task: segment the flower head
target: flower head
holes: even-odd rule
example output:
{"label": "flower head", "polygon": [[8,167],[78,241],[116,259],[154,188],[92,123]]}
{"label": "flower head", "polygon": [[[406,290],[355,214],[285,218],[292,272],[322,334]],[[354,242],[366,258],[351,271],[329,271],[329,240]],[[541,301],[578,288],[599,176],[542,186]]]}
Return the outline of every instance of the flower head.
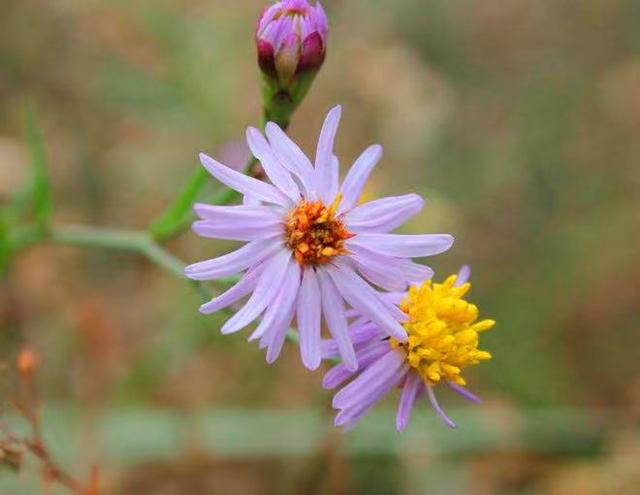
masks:
{"label": "flower head", "polygon": [[[281,117],[280,113],[290,113],[304,97],[315,75],[324,62],[327,45],[328,23],[326,15],[320,3],[312,5],[306,0],[282,0],[264,10],[258,22],[255,34],[259,65],[264,76],[264,85],[263,92],[268,113],[276,117]],[[278,124],[286,124],[281,119],[277,119]]]}
{"label": "flower head", "polygon": [[[387,338],[376,325],[363,316],[356,314],[356,319],[349,329],[356,344],[356,353],[360,368],[360,374],[334,396],[333,405],[340,410],[336,418],[336,425],[350,427],[362,417],[374,404],[395,387],[400,386],[402,390],[396,423],[398,431],[402,431],[407,425],[414,402],[418,396],[426,393],[433,407],[444,422],[451,427],[456,426],[446,415],[437,402],[433,389],[438,384],[445,382],[454,390],[470,400],[477,401],[477,397],[464,388],[465,382],[461,375],[462,369],[491,358],[490,353],[478,349],[479,333],[494,327],[494,320],[478,320],[478,308],[463,298],[470,288],[468,267],[464,267],[458,275],[453,275],[440,284],[428,280],[420,286],[412,286],[406,294],[390,294],[386,297],[400,304],[400,308],[407,316],[404,326],[408,339],[399,342],[395,337]],[[340,363],[325,375],[323,384],[327,389],[336,387],[356,375]],[[335,353],[335,346],[330,340],[324,343],[324,357],[332,357]]]}
{"label": "flower head", "polygon": [[423,200],[414,194],[377,200],[358,205],[367,178],[381,157],[383,149],[377,144],[366,149],[355,162],[343,182],[339,183],[339,163],[332,150],[342,109],[338,106],[329,112],[320,135],[314,165],[274,122],[266,124],[266,138],[256,129],[248,128],[247,141],[252,152],[261,163],[271,184],[239,173],[203,154],[201,160],[206,169],[220,181],[244,195],[244,205],[234,206],[194,205],[201,220],[194,222],[193,230],[204,237],[246,241],[246,245],[232,253],[186,267],[185,275],[196,280],[220,279],[243,271],[242,279],[229,290],[201,307],[201,312],[208,314],[233,304],[249,294],[248,302],[221,327],[224,334],[239,331],[261,316],[261,321],[249,339],[260,339],[260,345],[267,348],[267,360],[272,363],[278,356],[291,321],[296,317],[303,363],[310,369],[317,369],[321,360],[321,322],[323,317],[346,367],[354,371],[358,365],[354,347],[349,335],[345,305],[356,309],[376,324],[382,333],[400,343],[407,341],[407,334],[400,322],[406,315],[378,292],[372,285],[389,290],[405,290],[410,283],[431,277],[431,269],[413,262],[411,258],[438,254],[448,249],[454,240],[448,235],[400,235],[389,233],[423,208]]}

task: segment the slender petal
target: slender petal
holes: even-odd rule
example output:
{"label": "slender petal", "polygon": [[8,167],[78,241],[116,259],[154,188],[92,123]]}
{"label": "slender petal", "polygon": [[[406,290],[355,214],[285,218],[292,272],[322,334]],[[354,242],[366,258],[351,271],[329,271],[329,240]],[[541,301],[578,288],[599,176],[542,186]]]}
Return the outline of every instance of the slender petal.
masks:
{"label": "slender petal", "polygon": [[240,330],[245,327],[258,317],[270,303],[278,292],[283,282],[287,267],[291,258],[291,253],[286,250],[282,250],[269,260],[251,296],[245,305],[233,316],[224,324],[221,330],[223,334],[229,334]]}
{"label": "slender petal", "polygon": [[471,274],[471,270],[469,266],[470,265],[463,265],[460,269],[457,275],[455,286],[460,286],[466,283],[469,279]]}
{"label": "slender petal", "polygon": [[374,385],[367,389],[367,394],[362,396],[360,400],[345,408],[335,417],[335,426],[343,426],[348,429],[357,421],[374,405],[385,395],[402,382],[408,372],[409,366],[405,364],[396,369],[387,377],[383,380],[378,381]]}
{"label": "slender petal", "polygon": [[304,270],[303,278],[299,293],[297,314],[298,330],[300,338],[300,346],[301,356],[304,366],[311,370],[317,369],[321,362],[321,303],[320,288],[314,268],[309,267]]}
{"label": "slender petal", "polygon": [[396,291],[402,291],[406,289],[407,285],[413,282],[421,282],[430,278],[433,276],[433,270],[429,267],[417,264],[405,258],[398,258],[376,252],[357,244],[352,244],[351,249],[353,258],[357,264],[359,271],[371,282],[387,290]]}
{"label": "slender petal", "polygon": [[317,147],[315,169],[315,179],[319,196],[325,201],[329,200],[328,196],[331,179],[331,166],[335,139],[341,115],[341,106],[339,105],[330,110],[326,118],[321,131]]}
{"label": "slender petal", "polygon": [[[374,342],[373,344],[358,352],[358,369],[364,369],[370,365],[389,351],[389,346],[387,342]],[[331,389],[335,388],[353,376],[356,372],[349,369],[342,363],[336,365],[323,376],[322,385],[325,389]]]}
{"label": "slender petal", "polygon": [[415,372],[408,373],[403,387],[396,418],[396,427],[398,432],[404,431],[408,423],[416,396],[420,385],[422,382],[421,377]]}
{"label": "slender petal", "polygon": [[395,372],[403,366],[405,362],[405,358],[404,353],[396,349],[390,349],[387,353],[367,368],[353,381],[348,385],[339,391],[334,397],[332,403],[334,408],[345,408],[356,404],[368,396],[370,392],[386,382],[393,377]]}
{"label": "slender petal", "polygon": [[447,234],[419,235],[408,235],[386,234],[363,233],[358,235],[346,244],[361,245],[379,253],[400,257],[419,257],[436,255],[446,251],[450,248],[453,243],[453,237]]}
{"label": "slender petal", "polygon": [[281,248],[282,244],[281,240],[277,239],[268,239],[260,241],[254,241],[233,252],[223,256],[190,265],[185,268],[185,275],[192,280],[211,280],[221,278],[238,273],[259,262],[275,253]]}
{"label": "slender petal", "polygon": [[245,194],[243,197],[243,205],[252,206],[259,206],[262,204],[260,200],[250,194]]}
{"label": "slender petal", "polygon": [[282,225],[277,223],[258,225],[247,223],[239,223],[234,227],[221,225],[218,223],[207,221],[195,221],[192,226],[192,231],[201,236],[207,238],[242,241],[251,241],[281,236],[283,230]]}
{"label": "slender petal", "polygon": [[290,260],[284,282],[275,298],[265,314],[264,318],[252,336],[252,338],[257,338],[263,336],[268,347],[266,359],[268,363],[274,362],[279,355],[283,345],[285,336],[294,313],[298,291],[300,284],[300,267],[296,261]]}
{"label": "slender petal", "polygon": [[384,198],[366,203],[348,212],[345,218],[349,231],[358,233],[363,232],[385,233],[390,232],[396,229],[421,210],[424,204],[424,200],[418,195],[414,194],[409,194],[401,196]]}
{"label": "slender petal", "polygon": [[364,151],[354,163],[348,173],[342,186],[343,198],[339,212],[350,211],[358,202],[367,179],[370,173],[380,160],[384,149],[379,145],[372,145]]}
{"label": "slender petal", "polygon": [[330,332],[337,345],[341,357],[348,370],[357,370],[358,364],[353,345],[349,336],[347,320],[345,316],[345,310],[343,301],[338,292],[330,276],[323,270],[318,270],[318,279],[320,283],[323,312],[324,317]]}
{"label": "slender petal", "polygon": [[452,382],[448,382],[448,384],[454,391],[462,396],[471,402],[480,403],[481,399],[477,396],[465,388]]}
{"label": "slender petal", "polygon": [[406,296],[406,292],[387,292],[381,294],[381,298],[387,302],[388,303],[395,305],[400,305],[402,301]]}
{"label": "slender petal", "polygon": [[433,408],[444,423],[451,428],[455,428],[456,426],[454,422],[449,418],[439,404],[435,395],[433,391],[433,386],[426,386],[426,390],[431,404]]}
{"label": "slender petal", "polygon": [[[376,338],[381,339],[383,336],[376,325],[372,323],[363,323],[365,324],[353,325],[349,328],[349,338],[354,347],[360,346],[371,341]],[[324,359],[334,358],[340,356],[339,348],[335,339],[323,339],[321,343],[321,354]]]}
{"label": "slender petal", "polygon": [[293,202],[297,202],[300,198],[300,192],[295,182],[292,178],[288,170],[282,165],[269,144],[262,134],[256,128],[250,127],[247,130],[247,142],[253,154],[261,163],[267,175],[273,184],[290,198]]}
{"label": "slender petal", "polygon": [[368,316],[371,320],[379,325],[384,332],[402,342],[407,341],[407,335],[405,330],[400,324],[392,315],[385,303],[381,304],[382,300],[377,292],[371,287],[350,268],[343,264],[339,266],[336,262],[336,268],[331,267],[327,270],[345,299],[350,305],[359,310],[363,314]]}
{"label": "slender petal", "polygon": [[278,313],[278,317],[269,331],[270,336],[270,340],[267,351],[266,360],[270,365],[278,358],[280,354],[295,311],[301,279],[301,268],[297,263],[293,263],[289,268],[288,278],[282,298],[282,305],[281,309]]}
{"label": "slender petal", "polygon": [[331,167],[331,178],[327,195],[327,202],[333,202],[333,198],[335,198],[338,192],[339,184],[339,179],[340,163],[338,158],[334,155],[332,158]]}
{"label": "slender petal", "polygon": [[282,213],[286,210],[281,210],[271,207],[256,205],[250,205],[246,204],[233,206],[224,206],[212,205],[201,203],[196,203],[193,207],[195,213],[203,220],[211,221],[230,226],[236,225],[240,222],[244,224],[245,222],[258,223],[275,223],[282,222]]}
{"label": "slender petal", "polygon": [[312,164],[304,153],[286,134],[276,123],[268,122],[265,131],[273,150],[283,166],[298,177],[306,191],[308,196],[312,195],[314,188],[314,170]]}
{"label": "slender petal", "polygon": [[[268,306],[260,323],[247,340],[251,341],[262,338],[271,332],[275,322],[282,318],[282,313],[292,304],[296,302],[296,296],[300,285],[299,274],[299,265],[290,257],[286,266],[284,277],[278,290],[274,290],[272,300]],[[287,291],[295,287],[295,292],[292,298],[287,298]],[[297,279],[294,274],[294,270],[297,275]]]}
{"label": "slender petal", "polygon": [[200,158],[202,165],[217,179],[229,187],[243,194],[249,194],[265,202],[277,204],[281,206],[287,207],[291,205],[290,199],[283,193],[273,186],[264,182],[235,171],[229,167],[222,164],[202,152]]}
{"label": "slender petal", "polygon": [[214,298],[209,302],[202,305],[199,310],[202,314],[212,314],[221,309],[233,304],[248,294],[254,289],[261,274],[264,268],[264,264],[260,264],[250,270],[243,276],[241,280],[229,289],[220,295]]}

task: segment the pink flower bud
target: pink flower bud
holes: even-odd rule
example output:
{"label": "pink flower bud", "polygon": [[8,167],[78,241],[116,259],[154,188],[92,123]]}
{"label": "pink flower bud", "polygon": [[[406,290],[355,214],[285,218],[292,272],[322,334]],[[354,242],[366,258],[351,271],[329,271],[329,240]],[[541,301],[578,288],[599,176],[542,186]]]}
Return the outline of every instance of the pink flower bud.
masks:
{"label": "pink flower bud", "polygon": [[258,22],[256,33],[256,42],[259,65],[272,94],[265,94],[267,101],[277,96],[281,98],[283,94],[296,106],[304,96],[313,77],[323,64],[326,52],[328,27],[327,17],[319,2],[312,6],[307,0],[282,0],[264,10]]}

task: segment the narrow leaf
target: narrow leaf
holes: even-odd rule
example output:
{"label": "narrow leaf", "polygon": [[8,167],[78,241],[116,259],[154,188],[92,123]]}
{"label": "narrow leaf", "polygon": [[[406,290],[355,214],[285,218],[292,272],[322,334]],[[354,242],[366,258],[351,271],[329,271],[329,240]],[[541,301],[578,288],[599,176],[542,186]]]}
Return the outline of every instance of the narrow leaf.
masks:
{"label": "narrow leaf", "polygon": [[32,173],[31,198],[36,223],[39,228],[45,230],[48,226],[51,215],[51,187],[46,154],[41,129],[37,123],[34,111],[31,105],[28,105],[26,115],[26,135],[27,145],[31,159]]}

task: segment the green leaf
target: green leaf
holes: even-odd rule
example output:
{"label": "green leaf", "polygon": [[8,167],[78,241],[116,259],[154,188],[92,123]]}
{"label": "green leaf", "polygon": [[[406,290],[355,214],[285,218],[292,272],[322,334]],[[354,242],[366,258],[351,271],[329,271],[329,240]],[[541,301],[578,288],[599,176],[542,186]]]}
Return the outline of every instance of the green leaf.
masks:
{"label": "green leaf", "polygon": [[[192,206],[209,177],[205,169],[201,167],[199,167],[176,199],[158,219],[152,223],[149,228],[149,232],[152,238],[157,241],[164,241],[174,236],[187,228],[194,219],[192,211]],[[230,203],[237,199],[240,195],[234,190],[224,187],[210,200],[211,204],[220,205],[225,205]],[[251,170],[257,161],[251,156],[244,168],[245,171]]]}
{"label": "green leaf", "polygon": [[51,187],[46,154],[41,129],[37,123],[34,111],[32,106],[28,104],[26,114],[26,135],[27,145],[31,160],[32,172],[31,197],[36,224],[40,230],[45,230],[48,228],[52,210],[51,201]]}
{"label": "green leaf", "polygon": [[185,223],[189,216],[192,205],[206,182],[208,177],[206,170],[199,166],[176,199],[158,219],[151,224],[149,231],[152,237],[157,240],[164,240],[174,235]]}
{"label": "green leaf", "polygon": [[6,269],[8,265],[11,254],[11,243],[9,234],[9,230],[4,217],[4,212],[0,211],[0,276],[2,276]]}

